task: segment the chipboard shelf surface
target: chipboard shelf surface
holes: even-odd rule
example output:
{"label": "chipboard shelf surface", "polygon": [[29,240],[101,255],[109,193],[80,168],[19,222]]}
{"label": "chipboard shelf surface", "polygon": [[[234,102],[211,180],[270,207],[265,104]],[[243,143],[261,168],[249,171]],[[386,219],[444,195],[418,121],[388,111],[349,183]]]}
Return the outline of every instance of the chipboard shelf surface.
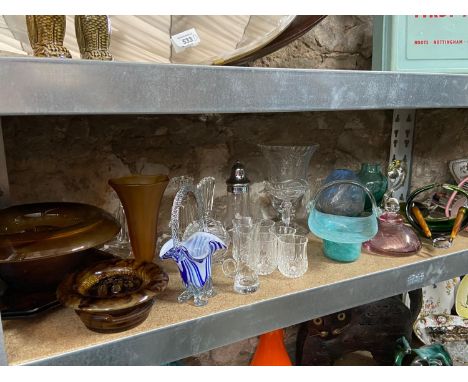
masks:
{"label": "chipboard shelf surface", "polygon": [[374,301],[468,273],[468,235],[464,234],[456,239],[452,248],[445,250],[434,250],[427,242],[419,254],[407,257],[379,256],[363,253],[357,262],[349,263],[338,263],[327,259],[322,253],[320,240],[311,236],[308,248],[309,269],[303,277],[296,279],[287,279],[277,271],[270,275],[260,278],[260,289],[252,295],[238,295],[232,289],[232,280],[223,275],[219,265],[215,265],[213,278],[217,294],[203,307],[177,303],[177,296],[182,290],[182,283],[176,267],[171,261],[161,263],[171,277],[167,290],[158,299],[146,321],[138,327],[122,333],[106,334],[95,333],[86,329],[72,309],[62,307],[37,318],[3,321],[6,352],[9,364],[56,365],[158,365],[196,354],[278,328],[293,325],[310,319]]}

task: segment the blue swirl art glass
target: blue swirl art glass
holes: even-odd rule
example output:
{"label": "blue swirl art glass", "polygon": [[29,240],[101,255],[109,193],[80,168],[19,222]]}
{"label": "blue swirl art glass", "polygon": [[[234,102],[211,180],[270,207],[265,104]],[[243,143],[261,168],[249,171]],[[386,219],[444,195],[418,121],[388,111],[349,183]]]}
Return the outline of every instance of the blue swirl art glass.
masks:
{"label": "blue swirl art glass", "polygon": [[[328,183],[321,187],[314,198],[308,220],[309,228],[313,234],[323,239],[323,249],[325,256],[333,260],[343,262],[351,262],[356,260],[360,257],[362,243],[370,239],[376,235],[378,229],[377,218],[377,208],[372,195],[364,186],[357,182],[349,180],[341,180]],[[361,211],[360,216],[349,216],[330,213],[334,211],[322,211],[319,205],[328,205],[322,199],[322,203],[316,203],[324,196],[327,198],[333,197],[333,194],[325,194],[323,192],[331,189],[338,190],[343,185],[359,187],[369,194],[372,202],[372,212],[367,212],[363,211],[364,204],[364,199],[360,199]],[[351,213],[355,214],[357,210],[351,209]],[[350,188],[348,187],[349,192],[355,192]],[[341,214],[344,209],[340,209]],[[343,205],[341,202],[337,205]]]}
{"label": "blue swirl art glass", "polygon": [[[326,212],[337,215],[350,216],[357,216],[364,210],[365,202],[365,193],[362,187],[352,186],[354,185],[339,183],[341,184],[324,189],[321,195],[317,200],[317,206],[316,208],[323,212]],[[349,180],[359,182],[359,178],[354,171],[347,169],[334,169],[326,178],[323,183],[324,185],[336,180]]]}
{"label": "blue swirl art glass", "polygon": [[[186,289],[178,298],[178,302],[184,302],[190,300],[193,296],[194,305],[199,306],[206,305],[209,297],[211,297],[215,294],[212,283],[211,270],[213,254],[219,250],[226,250],[226,245],[223,240],[212,234],[207,232],[207,227],[206,220],[202,212],[203,201],[200,193],[192,184],[187,184],[182,186],[176,195],[173,203],[171,220],[172,238],[161,247],[160,256],[161,259],[171,259],[176,262],[183,282]],[[187,239],[183,241],[179,239],[179,211],[184,200],[188,193],[193,193],[197,202],[197,207],[199,219],[198,226],[201,227],[201,231],[195,232]]]}

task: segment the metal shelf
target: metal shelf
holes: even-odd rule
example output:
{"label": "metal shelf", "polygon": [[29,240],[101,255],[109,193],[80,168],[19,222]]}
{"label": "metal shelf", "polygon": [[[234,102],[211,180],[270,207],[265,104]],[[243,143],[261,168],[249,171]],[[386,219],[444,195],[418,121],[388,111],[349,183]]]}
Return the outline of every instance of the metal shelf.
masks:
{"label": "metal shelf", "polygon": [[331,110],[444,108],[468,107],[468,75],[454,74],[428,74],[364,71],[227,67],[164,64],[149,64],[42,59],[34,58],[0,58],[0,115],[81,114],[232,113],[310,111]]}
{"label": "metal shelf", "polygon": [[[304,277],[296,280],[283,279],[277,272],[261,280],[261,289],[253,295],[245,296],[232,293],[232,282],[215,269],[214,280],[219,292],[204,308],[176,304],[176,297],[180,291],[180,279],[175,266],[164,263],[163,267],[170,271],[170,285],[143,324],[127,332],[116,334],[97,334],[85,329],[73,311],[63,308],[36,319],[3,322],[0,326],[0,365],[6,363],[5,356],[10,364],[61,365],[157,365],[196,354],[272,330],[394,295],[468,273],[468,237],[458,237],[452,249],[436,251],[426,245],[420,255],[403,258],[390,258],[363,254],[357,262],[348,264],[335,263],[323,257],[318,240],[312,240],[309,246],[310,268]],[[68,61],[29,58],[0,58],[0,115],[142,114],[243,113],[345,110],[444,108],[468,107],[468,75],[428,74],[364,71],[284,69],[122,63],[116,62]],[[5,177],[0,183],[3,193],[8,195],[8,181]],[[5,157],[0,155],[0,170],[6,173]],[[0,141],[0,154],[4,151]]]}
{"label": "metal shelf", "polygon": [[12,364],[53,365],[157,365],[199,353],[281,327],[292,325],[313,318],[374,301],[468,273],[468,235],[464,234],[456,239],[452,248],[447,250],[435,250],[427,243],[418,255],[398,258],[363,254],[357,262],[347,264],[334,262],[322,256],[320,240],[312,238],[309,244],[309,271],[300,279],[286,279],[277,272],[261,279],[260,290],[253,295],[238,295],[232,291],[232,280],[223,276],[218,265],[214,270],[214,283],[219,293],[204,307],[199,308],[186,304],[178,304],[175,299],[181,291],[180,276],[172,262],[162,263],[170,277],[170,283],[167,290],[155,304],[148,319],[142,325],[127,332],[115,334],[97,334],[86,329],[71,309],[63,308],[36,319],[3,322],[8,361]]}

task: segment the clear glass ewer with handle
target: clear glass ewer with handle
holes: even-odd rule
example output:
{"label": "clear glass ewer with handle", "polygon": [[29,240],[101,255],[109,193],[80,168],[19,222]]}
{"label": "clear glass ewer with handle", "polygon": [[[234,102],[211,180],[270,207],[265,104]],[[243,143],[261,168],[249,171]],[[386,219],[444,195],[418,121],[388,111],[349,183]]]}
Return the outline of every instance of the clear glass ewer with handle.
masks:
{"label": "clear glass ewer with handle", "polygon": [[[227,246],[228,248],[231,240],[227,231],[222,222],[214,217],[213,210],[215,187],[215,177],[204,177],[195,186],[200,194],[202,206],[201,207],[201,212],[205,226],[206,231],[216,236]],[[183,235],[183,240],[187,239],[196,232],[202,229],[199,224],[200,220],[194,218],[196,216],[195,209],[192,203],[190,215],[194,219],[192,219],[185,228]],[[214,254],[213,259],[214,262],[219,263],[223,260],[226,253],[226,249],[220,249]]]}

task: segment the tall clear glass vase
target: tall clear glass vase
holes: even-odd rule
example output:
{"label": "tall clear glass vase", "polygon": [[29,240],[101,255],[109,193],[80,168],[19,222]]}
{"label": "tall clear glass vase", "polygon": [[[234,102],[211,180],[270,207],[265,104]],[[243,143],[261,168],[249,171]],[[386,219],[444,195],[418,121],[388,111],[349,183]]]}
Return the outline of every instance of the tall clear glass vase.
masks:
{"label": "tall clear glass vase", "polygon": [[265,190],[270,195],[273,207],[280,215],[280,219],[283,224],[287,226],[291,225],[298,227],[294,220],[297,207],[309,186],[307,175],[309,164],[312,157],[320,145],[299,146],[259,145],[260,148],[267,162],[267,179],[265,182]]}

